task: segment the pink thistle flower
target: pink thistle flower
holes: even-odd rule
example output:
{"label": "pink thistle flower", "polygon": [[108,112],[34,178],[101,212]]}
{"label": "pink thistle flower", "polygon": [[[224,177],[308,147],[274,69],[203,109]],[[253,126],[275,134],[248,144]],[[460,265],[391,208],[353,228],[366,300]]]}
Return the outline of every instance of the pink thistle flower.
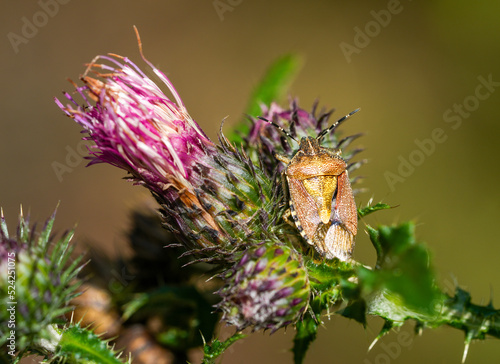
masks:
{"label": "pink thistle flower", "polygon": [[[83,139],[93,141],[95,145],[89,146],[91,165],[97,163],[107,163],[128,171],[131,181],[148,187],[161,205],[164,225],[180,235],[185,246],[198,252],[203,249],[217,248],[218,255],[233,251],[237,244],[252,244],[247,237],[261,242],[275,217],[270,215],[269,208],[274,197],[272,180],[257,169],[247,155],[233,146],[224,136],[220,135],[220,145],[215,145],[189,115],[179,95],[166,76],[149,62],[143,59],[172,94],[172,98],[167,97],[159,86],[127,58],[111,54],[107,56],[98,56],[90,63],[82,78],[83,86],[75,85],[76,93],[84,100],[80,105],[69,93],[63,93],[70,102],[68,106],[56,99],[57,105],[70,117],[80,124],[88,135]],[[214,254],[210,253],[210,259],[214,259]]]}
{"label": "pink thistle flower", "polygon": [[[171,93],[173,100],[166,96],[160,88],[133,63],[126,58],[115,55],[96,57],[90,64],[81,79],[85,85],[81,87],[75,86],[77,92],[85,102],[80,106],[70,94],[63,93],[72,104],[65,106],[56,98],[57,105],[89,134],[84,140],[91,140],[96,144],[89,148],[91,161],[89,165],[97,163],[107,163],[123,169],[131,174],[131,178],[135,183],[145,185],[158,197],[171,202],[178,198],[187,208],[199,211],[203,218],[199,229],[210,228],[220,232],[218,225],[203,203],[197,195],[197,191],[205,182],[203,176],[204,171],[214,167],[213,155],[218,154],[217,148],[189,115],[177,92],[164,74],[147,61],[146,62]],[[94,73],[100,79],[87,76],[90,72]],[[109,64],[97,63],[106,60]]]}

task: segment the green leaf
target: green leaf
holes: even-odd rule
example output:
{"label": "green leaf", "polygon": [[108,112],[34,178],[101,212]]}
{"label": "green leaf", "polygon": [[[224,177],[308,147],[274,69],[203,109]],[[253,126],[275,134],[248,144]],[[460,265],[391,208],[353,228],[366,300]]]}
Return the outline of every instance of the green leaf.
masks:
{"label": "green leaf", "polygon": [[319,292],[320,291],[324,292],[335,287],[343,280],[347,280],[355,274],[353,267],[349,262],[344,262],[337,259],[326,261],[317,262],[312,259],[308,259],[306,265],[312,288]]}
{"label": "green leaf", "polygon": [[248,115],[257,115],[261,111],[260,106],[262,103],[268,105],[274,101],[279,101],[285,94],[291,83],[301,66],[302,62],[301,58],[295,54],[287,54],[277,59],[269,68],[258,86],[254,90],[252,94],[246,111]]}
{"label": "green leaf", "polygon": [[[301,57],[295,54],[287,54],[277,59],[267,70],[263,78],[253,91],[248,104],[245,114],[252,116],[257,116],[261,114],[261,104],[269,105],[273,102],[280,102],[285,95],[293,80],[301,67],[302,62]],[[241,121],[229,136],[229,140],[238,144],[242,141],[242,135],[248,134],[249,128],[249,124],[245,121]]]}
{"label": "green leaf", "polygon": [[363,208],[359,208],[358,211],[358,217],[361,218],[366,216],[376,211],[382,210],[385,209],[389,209],[393,208],[392,206],[382,203],[378,203],[372,206],[369,202],[369,204]]}
{"label": "green leaf", "polygon": [[218,357],[223,354],[226,349],[235,342],[240,339],[241,339],[247,336],[243,334],[238,332],[224,341],[221,341],[216,338],[209,344],[205,343],[203,348],[204,356],[203,361],[202,359],[202,364],[213,364]]}
{"label": "green leaf", "polygon": [[292,351],[294,356],[294,363],[299,364],[303,363],[306,353],[311,343],[316,339],[318,327],[318,322],[315,317],[310,316],[312,315],[307,315],[303,320],[298,322],[296,326],[296,334],[293,341],[294,343]]}
{"label": "green leaf", "polygon": [[434,273],[429,264],[429,253],[423,245],[416,243],[414,223],[408,222],[394,227],[382,226],[377,229],[368,228],[370,237],[377,250],[378,258],[376,269],[370,270],[363,267],[359,268],[359,275],[363,290],[366,294],[377,291],[379,292],[370,309],[374,313],[380,314],[385,318],[396,321],[406,314],[423,315],[430,316],[435,315],[436,306],[442,296],[436,286]]}
{"label": "green leaf", "polygon": [[79,325],[75,325],[63,330],[62,336],[57,349],[57,353],[56,357],[60,358],[67,362],[74,363],[80,363],[89,364],[93,363],[106,364],[124,364],[121,360],[118,359],[117,354],[107,343],[91,331],[80,327]]}
{"label": "green leaf", "polygon": [[369,225],[366,225],[366,228],[371,241],[376,251],[377,256],[377,260],[376,267],[379,267],[381,263],[382,258],[384,254],[383,248],[380,242],[379,235],[380,237],[379,231]]}
{"label": "green leaf", "polygon": [[351,304],[338,312],[340,314],[345,317],[352,319],[360,323],[366,328],[366,302],[361,299],[360,300],[356,300]]}

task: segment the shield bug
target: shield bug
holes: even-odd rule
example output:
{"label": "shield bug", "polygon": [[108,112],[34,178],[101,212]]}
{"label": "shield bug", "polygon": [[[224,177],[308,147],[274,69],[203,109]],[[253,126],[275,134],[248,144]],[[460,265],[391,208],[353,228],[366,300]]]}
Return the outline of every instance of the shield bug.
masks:
{"label": "shield bug", "polygon": [[322,138],[360,109],[356,109],[343,117],[331,126],[320,132],[316,138],[310,137],[302,137],[300,142],[280,126],[264,118],[259,118],[274,125],[299,144],[299,148],[291,159],[283,155],[275,154],[277,159],[287,165],[283,173],[284,190],[288,190],[289,209],[284,216],[285,220],[291,215],[295,225],[304,239],[317,250],[320,254],[328,259],[337,258],[344,261],[351,257],[354,246],[354,238],[357,232],[357,211],[348,174],[346,161],[342,158],[340,149],[324,147],[320,145]]}

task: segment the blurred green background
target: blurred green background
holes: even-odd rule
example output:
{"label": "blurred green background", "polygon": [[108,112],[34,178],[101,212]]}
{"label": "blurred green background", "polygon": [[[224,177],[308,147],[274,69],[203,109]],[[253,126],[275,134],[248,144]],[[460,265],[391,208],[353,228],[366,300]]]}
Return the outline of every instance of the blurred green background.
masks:
{"label": "blurred green background", "polygon": [[[500,270],[498,266],[500,248],[495,233],[499,206],[498,177],[500,98],[500,3],[493,0],[474,3],[450,1],[294,1],[232,0],[127,2],[123,1],[71,1],[45,10],[37,1],[3,1],[0,26],[3,37],[0,61],[2,75],[0,137],[0,204],[12,226],[21,204],[32,211],[32,220],[44,220],[61,200],[57,222],[59,231],[78,224],[77,239],[101,245],[111,254],[118,250],[129,221],[129,210],[153,200],[145,190],[119,179],[125,174],[104,164],[85,169],[85,162],[75,154],[80,146],[79,127],[61,113],[51,99],[72,88],[65,78],[76,80],[95,55],[111,52],[127,56],[143,67],[132,26],[139,27],[146,57],[169,76],[191,114],[215,141],[221,120],[229,115],[224,127],[227,132],[241,117],[252,89],[270,63],[280,55],[292,51],[304,56],[305,63],[289,94],[299,98],[301,106],[308,109],[317,98],[324,107],[337,109],[337,118],[360,106],[363,110],[341,128],[343,133],[367,133],[356,145],[367,148],[361,156],[371,161],[357,173],[366,177],[362,186],[370,190],[357,198],[358,205],[372,198],[400,207],[371,216],[367,222],[389,224],[414,218],[418,223],[418,236],[429,245],[442,286],[450,288],[455,280],[472,293],[474,302],[486,304],[490,299],[500,308]],[[409,346],[396,345],[399,335],[393,332],[367,353],[368,347],[383,323],[372,319],[366,332],[359,324],[334,316],[321,330],[306,359],[306,363],[460,363],[463,347],[463,333],[446,327],[413,338]],[[222,363],[291,363],[292,328],[272,335],[257,333],[234,345],[223,358]],[[491,339],[471,345],[467,363],[499,363],[500,343]],[[372,264],[375,256],[361,224],[355,255],[361,261]],[[434,132],[443,135],[424,155],[415,142],[431,139]],[[57,177],[53,168],[54,161],[72,170]],[[402,170],[402,160],[411,161],[413,169]],[[400,176],[397,183],[388,183],[387,176]],[[23,25],[27,21],[39,24],[33,30]],[[482,80],[490,80],[489,88],[479,86]],[[401,330],[411,332],[411,324]]]}

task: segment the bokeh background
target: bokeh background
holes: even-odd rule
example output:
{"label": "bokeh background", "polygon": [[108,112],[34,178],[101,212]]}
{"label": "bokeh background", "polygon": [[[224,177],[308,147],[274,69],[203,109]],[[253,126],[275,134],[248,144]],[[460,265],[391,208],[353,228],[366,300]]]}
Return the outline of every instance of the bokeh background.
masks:
{"label": "bokeh background", "polygon": [[[358,205],[372,198],[400,207],[375,214],[367,222],[389,224],[412,219],[418,222],[418,237],[429,245],[441,284],[449,289],[457,282],[472,293],[474,302],[486,304],[491,299],[499,308],[500,282],[498,230],[500,99],[500,5],[497,1],[459,2],[450,0],[428,1],[266,1],[262,0],[146,1],[62,1],[44,18],[38,1],[3,1],[0,16],[1,42],[0,63],[2,86],[0,90],[0,203],[13,229],[21,203],[35,221],[47,218],[60,200],[57,223],[59,232],[78,223],[77,240],[101,246],[111,255],[118,251],[132,208],[148,204],[152,199],[146,191],[121,180],[124,173],[105,164],[87,168],[78,153],[81,147],[79,128],[55,106],[52,98],[72,88],[65,78],[77,79],[93,56],[112,52],[127,56],[142,66],[132,25],[139,27],[146,56],[170,77],[191,114],[215,141],[222,118],[229,116],[224,127],[227,131],[240,120],[252,88],[272,61],[288,51],[302,54],[305,64],[289,92],[307,110],[317,98],[326,108],[336,108],[338,117],[360,106],[363,110],[342,127],[342,133],[366,133],[356,145],[367,148],[361,156],[370,160],[358,173],[366,177],[363,186],[369,191],[357,197]],[[367,354],[368,347],[383,323],[379,319],[370,320],[368,329],[338,316],[326,321],[308,355],[305,363],[459,363],[463,348],[463,333],[447,327],[425,332],[398,350],[386,352],[398,342],[398,333],[389,334]],[[224,355],[222,363],[292,363],[291,348],[294,329],[271,334],[256,333],[236,344]],[[467,363],[497,363],[500,359],[500,342],[491,339],[471,345]],[[373,263],[374,254],[361,225],[355,256],[366,263]],[[422,159],[415,141],[430,139],[437,127],[446,138]],[[475,94],[481,78],[493,81],[489,91],[483,87]],[[398,173],[403,160],[411,159],[416,166]],[[68,171],[58,176],[53,163],[68,166]],[[387,182],[388,172],[400,177],[395,185]],[[22,29],[26,21],[37,23],[36,29]],[[464,107],[459,126],[455,110]],[[401,330],[411,332],[411,324]]]}

